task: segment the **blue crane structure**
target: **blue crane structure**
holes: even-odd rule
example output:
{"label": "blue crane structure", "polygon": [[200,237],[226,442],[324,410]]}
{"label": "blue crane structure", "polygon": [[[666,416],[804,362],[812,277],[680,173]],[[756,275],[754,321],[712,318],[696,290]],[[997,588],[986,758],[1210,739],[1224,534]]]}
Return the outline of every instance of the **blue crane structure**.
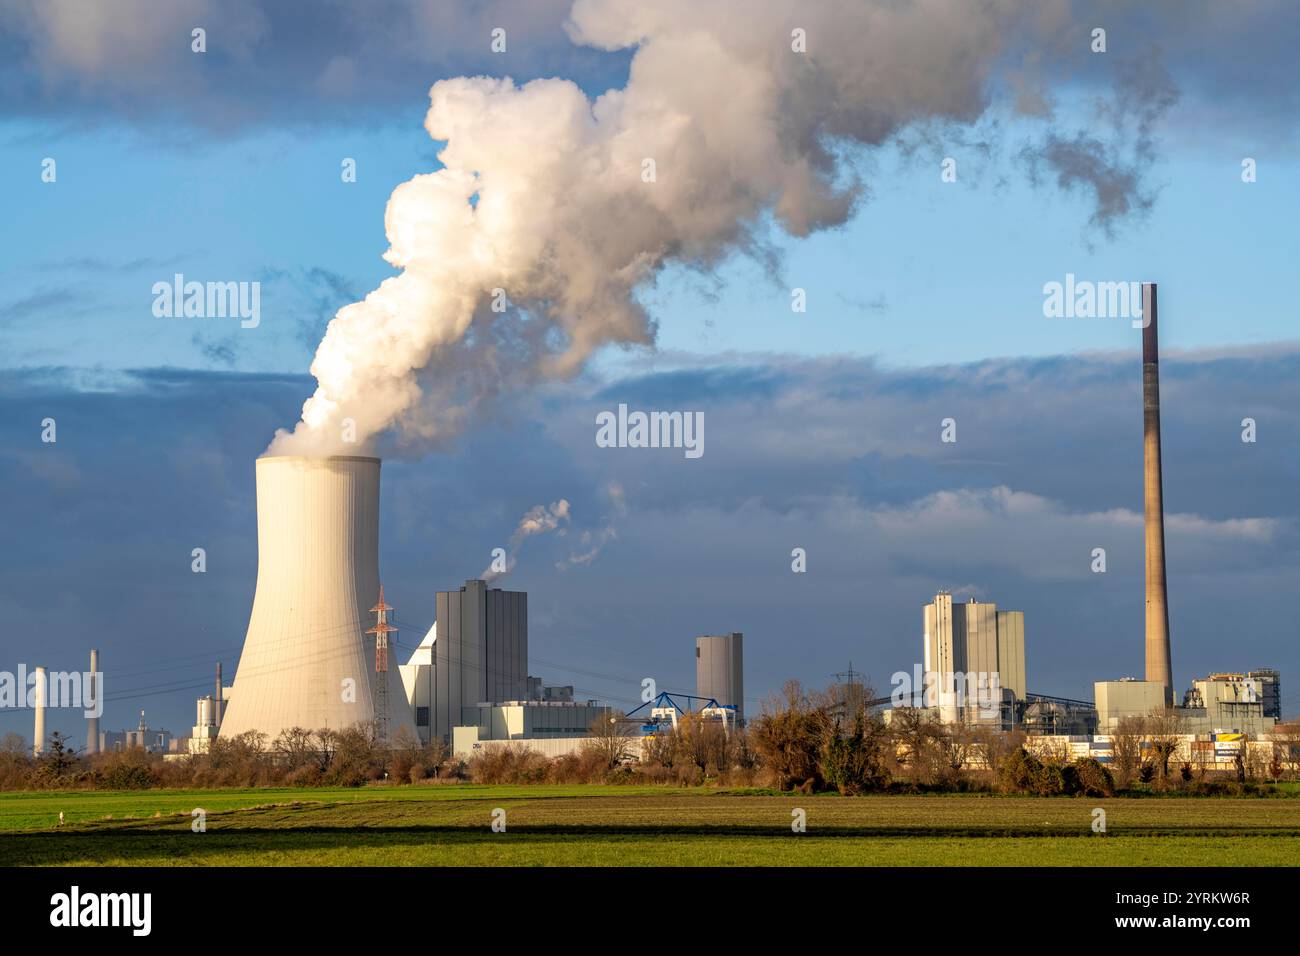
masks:
{"label": "blue crane structure", "polygon": [[[658,734],[666,725],[676,728],[678,717],[694,714],[723,720],[724,731],[736,725],[736,707],[732,705],[722,705],[714,698],[704,698],[692,695],[663,692],[656,697],[636,707],[625,716],[624,720],[639,723],[643,737]],[[639,719],[635,715],[648,709],[647,713]],[[693,702],[703,702],[699,707],[693,706]]]}

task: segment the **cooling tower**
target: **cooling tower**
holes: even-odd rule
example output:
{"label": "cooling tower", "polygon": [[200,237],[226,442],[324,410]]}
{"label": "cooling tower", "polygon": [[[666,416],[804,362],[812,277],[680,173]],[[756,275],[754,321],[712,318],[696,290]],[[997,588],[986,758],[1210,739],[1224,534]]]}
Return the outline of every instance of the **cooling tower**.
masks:
{"label": "cooling tower", "polygon": [[1145,549],[1145,680],[1163,685],[1166,708],[1174,706],[1166,581],[1160,426],[1160,405],[1158,367],[1157,291],[1155,283],[1144,283],[1142,287],[1144,328],[1143,335],[1144,477]]}
{"label": "cooling tower", "polygon": [[[227,739],[252,729],[267,734],[270,741],[288,727],[337,729],[374,720],[374,642],[363,633],[374,621],[368,612],[379,594],[378,543],[380,460],[375,458],[343,456],[322,458],[283,456],[258,458],[256,465],[258,544],[258,576],[248,630],[219,735]],[[391,733],[414,724],[396,666],[388,671]]]}

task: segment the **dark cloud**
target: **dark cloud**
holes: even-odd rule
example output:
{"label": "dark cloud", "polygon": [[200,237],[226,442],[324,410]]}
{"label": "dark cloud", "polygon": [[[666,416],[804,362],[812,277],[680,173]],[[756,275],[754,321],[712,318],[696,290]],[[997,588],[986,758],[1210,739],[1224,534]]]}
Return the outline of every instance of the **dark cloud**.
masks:
{"label": "dark cloud", "polygon": [[266,268],[259,273],[258,280],[263,284],[268,303],[281,302],[278,311],[294,317],[295,340],[312,352],[321,339],[330,321],[341,307],[364,298],[364,289],[340,273],[321,266],[311,266],[300,268]]}
{"label": "dark cloud", "polygon": [[123,274],[148,269],[153,270],[170,268],[185,260],[188,256],[178,255],[162,257],[139,257],[128,260],[115,260],[99,257],[85,256],[71,257],[60,260],[36,263],[29,267],[34,270],[42,272],[75,273],[114,273]]}
{"label": "dark cloud", "polygon": [[85,299],[79,292],[65,288],[41,288],[27,295],[0,305],[0,321],[16,322],[39,317],[52,313],[64,312],[70,308],[85,308]]}
{"label": "dark cloud", "polygon": [[[428,87],[439,75],[508,73],[519,79],[562,74],[601,89],[621,84],[627,57],[574,47],[562,28],[570,5],[566,0],[492,0],[463,4],[399,0],[350,3],[339,0],[171,0],[163,5],[144,0],[15,0],[0,7],[0,106],[8,116],[46,117],[70,113],[94,124],[119,118],[148,125],[162,121],[221,133],[264,123],[378,123],[399,113],[422,113]],[[492,29],[506,29],[507,51],[498,54],[489,49]],[[193,53],[191,34],[198,27],[206,31],[206,53]]]}
{"label": "dark cloud", "polygon": [[[458,74],[570,77],[596,91],[622,84],[628,56],[574,46],[564,28],[571,0],[481,0],[469,3],[428,3],[421,0],[373,0],[368,3],[246,0],[12,0],[0,7],[0,100],[7,115],[43,117],[71,113],[96,121],[117,117],[145,123],[164,117],[215,130],[271,121],[375,121],[374,110],[422,109],[424,93],[434,77]],[[1023,8],[993,83],[1006,91],[1021,114],[1048,116],[1054,107],[1049,83],[1095,80],[1091,67],[1104,72],[1117,62],[1163,62],[1189,98],[1188,111],[1209,112],[1245,131],[1294,132],[1300,86],[1292,58],[1300,40],[1300,16],[1289,0],[1225,4],[1212,0],[1162,0],[1138,5],[1122,0],[1069,0]],[[1108,53],[1090,54],[1090,33],[1096,26],[1107,29]],[[493,27],[507,29],[507,52],[493,54],[488,43]],[[207,53],[191,53],[191,30],[207,30]],[[954,14],[967,15],[964,0],[953,0]],[[972,112],[982,107],[977,96],[967,105]]]}
{"label": "dark cloud", "polygon": [[1157,159],[1156,126],[1179,97],[1172,79],[1162,65],[1155,49],[1125,60],[1116,56],[1115,82],[1109,96],[1096,105],[1093,121],[1102,131],[1079,130],[1070,135],[1053,127],[1037,143],[1024,147],[1019,155],[1035,185],[1046,176],[1064,191],[1081,191],[1091,200],[1093,211],[1089,223],[1112,238],[1119,223],[1143,218],[1154,205],[1158,189],[1150,182],[1150,171]]}
{"label": "dark cloud", "polygon": [[238,339],[233,335],[218,339],[208,339],[196,332],[191,338],[191,342],[208,362],[223,365],[227,367],[234,367],[238,359]]}

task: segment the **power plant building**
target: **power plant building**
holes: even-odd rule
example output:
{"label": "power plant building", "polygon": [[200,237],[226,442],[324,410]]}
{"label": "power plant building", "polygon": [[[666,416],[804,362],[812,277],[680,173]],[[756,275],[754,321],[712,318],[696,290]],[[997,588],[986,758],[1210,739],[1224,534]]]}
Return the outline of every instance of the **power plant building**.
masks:
{"label": "power plant building", "polygon": [[[230,700],[219,726],[224,739],[252,730],[266,734],[270,741],[289,728],[338,729],[357,724],[373,724],[376,718],[374,639],[364,633],[373,621],[369,611],[379,593],[378,546],[380,463],[378,458],[346,456],[323,457],[271,456],[257,459],[258,577],[249,625]],[[391,731],[414,724],[396,669],[386,671]]]}
{"label": "power plant building", "polygon": [[739,631],[726,635],[711,635],[696,637],[696,696],[705,700],[714,699],[721,706],[734,707],[737,723],[744,723],[743,640],[743,636]]}
{"label": "power plant building", "polygon": [[1122,720],[1143,718],[1168,714],[1182,733],[1194,735],[1233,733],[1257,737],[1273,732],[1280,712],[1275,705],[1279,699],[1280,688],[1276,671],[1263,670],[1242,674],[1212,674],[1205,678],[1195,680],[1184,696],[1182,707],[1170,709],[1165,706],[1162,682],[1127,680],[1097,682],[1094,686],[1100,733],[1115,733]]}
{"label": "power plant building", "polygon": [[486,704],[464,709],[462,724],[453,728],[451,744],[452,753],[460,757],[472,756],[488,743],[518,741],[530,749],[551,757],[573,752],[587,739],[593,724],[607,721],[611,715],[611,708],[594,700],[582,701],[544,701],[529,700]]}
{"label": "power plant building", "polygon": [[1164,682],[1127,679],[1111,681],[1100,681],[1094,683],[1094,696],[1098,719],[1098,733],[1111,734],[1115,732],[1120,722],[1127,718],[1140,718],[1166,711]]}
{"label": "power plant building", "polygon": [[[923,662],[927,680],[933,680],[937,695],[933,702],[946,722],[981,722],[994,716],[987,713],[990,703],[1001,712],[1004,701],[1024,700],[1027,691],[1024,640],[1024,617],[1021,611],[1000,611],[992,602],[955,602],[950,594],[941,592],[923,610]],[[992,687],[997,682],[997,701],[979,701],[974,698]]]}
{"label": "power plant building", "polygon": [[1195,732],[1237,732],[1255,737],[1272,732],[1280,717],[1280,680],[1277,670],[1266,669],[1244,673],[1217,673],[1192,681],[1192,687],[1186,692],[1180,714],[1195,724]]}
{"label": "power plant building", "polygon": [[488,587],[483,580],[471,579],[459,590],[436,593],[436,621],[407,664],[400,668],[401,678],[414,715],[416,730],[422,740],[441,739],[450,744],[454,727],[475,722],[477,717],[464,712],[495,703],[530,699],[527,642],[527,593]]}

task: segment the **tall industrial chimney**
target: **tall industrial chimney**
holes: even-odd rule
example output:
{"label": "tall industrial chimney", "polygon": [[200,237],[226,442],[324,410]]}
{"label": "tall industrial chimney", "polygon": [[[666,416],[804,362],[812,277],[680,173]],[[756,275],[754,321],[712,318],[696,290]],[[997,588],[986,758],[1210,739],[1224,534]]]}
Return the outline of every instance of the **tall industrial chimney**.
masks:
{"label": "tall industrial chimney", "polygon": [[[378,591],[379,458],[344,456],[318,458],[273,455],[256,461],[258,540],[258,575],[250,620],[229,703],[218,734],[227,739],[250,730],[265,733],[270,741],[288,728],[337,729],[374,720],[374,642],[365,640],[370,608]],[[397,667],[388,670],[391,725],[395,731],[402,726],[415,727]]]}
{"label": "tall industrial chimney", "polygon": [[45,724],[47,700],[46,691],[47,686],[46,675],[46,668],[38,665],[35,669],[34,706],[34,720],[33,755],[41,755],[45,749]]}
{"label": "tall industrial chimney", "polygon": [[1145,680],[1163,685],[1166,708],[1174,706],[1166,579],[1162,482],[1158,361],[1158,330],[1157,287],[1155,283],[1142,283],[1144,329],[1143,336],[1144,477],[1145,549]]}
{"label": "tall industrial chimney", "polygon": [[[86,703],[93,701],[98,707],[100,690],[98,681],[99,661],[97,649],[90,649],[90,689],[87,695]],[[91,716],[87,718],[87,733],[86,754],[98,753],[99,748],[99,718]]]}

